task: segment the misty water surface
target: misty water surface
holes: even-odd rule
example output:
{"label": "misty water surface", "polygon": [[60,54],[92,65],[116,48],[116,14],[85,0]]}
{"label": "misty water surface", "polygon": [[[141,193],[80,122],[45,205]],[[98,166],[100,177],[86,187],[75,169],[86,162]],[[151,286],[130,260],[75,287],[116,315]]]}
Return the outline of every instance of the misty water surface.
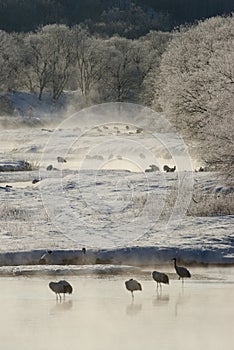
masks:
{"label": "misty water surface", "polygon": [[[136,292],[134,301],[132,301],[130,293],[125,290],[124,281],[130,277],[116,276],[102,278],[92,277],[80,277],[70,276],[67,280],[74,286],[74,293],[59,301],[49,289],[47,284],[52,280],[58,280],[58,277],[50,278],[4,277],[0,277],[1,295],[1,322],[0,335],[1,349],[8,350],[16,350],[81,349],[91,350],[144,349],[171,349],[175,350],[202,349],[232,349],[234,339],[233,328],[234,310],[233,305],[234,285],[233,281],[222,280],[222,272],[217,279],[211,279],[203,278],[186,281],[183,287],[181,281],[171,280],[169,285],[157,290],[155,282],[147,278],[138,278],[143,287],[143,292]],[[225,273],[228,276],[227,269]]]}

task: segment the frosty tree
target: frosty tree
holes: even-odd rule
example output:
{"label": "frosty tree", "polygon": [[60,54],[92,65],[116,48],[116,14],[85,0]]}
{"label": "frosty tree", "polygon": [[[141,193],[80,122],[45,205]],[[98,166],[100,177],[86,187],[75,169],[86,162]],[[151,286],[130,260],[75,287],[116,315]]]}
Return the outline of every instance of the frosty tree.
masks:
{"label": "frosty tree", "polygon": [[31,86],[35,86],[39,91],[39,99],[41,99],[45,88],[50,88],[52,92],[52,99],[58,99],[62,92],[67,82],[69,75],[71,62],[72,58],[71,51],[70,29],[64,25],[59,25],[55,24],[53,25],[48,25],[43,27],[35,33],[28,33],[25,37],[24,41],[27,54],[25,58],[25,72],[27,79]]}
{"label": "frosty tree", "polygon": [[57,100],[61,94],[68,80],[70,72],[70,68],[72,61],[72,46],[71,33],[69,28],[64,25],[60,25],[55,24],[51,25],[48,25],[42,28],[41,33],[45,37],[46,43],[45,48],[49,54],[50,80],[50,84],[52,92],[52,99]]}
{"label": "frosty tree", "polygon": [[90,95],[92,89],[95,85],[100,79],[102,74],[105,67],[101,65],[102,59],[102,40],[90,35],[90,33],[84,28],[80,26],[74,26],[71,31],[72,31],[72,42],[73,60],[74,64],[73,71],[76,82],[76,86],[80,89],[82,96],[86,97]]}
{"label": "frosty tree", "polygon": [[154,107],[163,110],[183,134],[199,142],[202,159],[213,169],[217,169],[230,176],[234,173],[234,119],[233,115],[234,103],[234,16],[227,17],[215,17],[204,21],[190,27],[181,28],[174,36],[163,56],[160,66],[159,76],[154,75]]}
{"label": "frosty tree", "polygon": [[109,39],[105,41],[105,53],[103,56],[103,64],[105,67],[105,71],[102,77],[102,86],[104,93],[109,100],[122,101],[126,99],[136,78],[133,74],[133,69],[131,53],[131,41],[125,38],[121,38],[116,36]]}
{"label": "frosty tree", "polygon": [[20,47],[17,40],[17,34],[9,34],[2,30],[0,30],[0,65],[1,77],[0,88],[3,89],[10,90],[17,87],[17,78],[20,70],[21,56],[20,51]]}
{"label": "frosty tree", "polygon": [[102,87],[107,99],[117,101],[124,101],[126,100],[137,101],[142,87],[142,83],[145,77],[151,69],[153,61],[154,53],[149,41],[144,38],[137,40],[133,40],[114,36],[104,42],[104,51],[102,63],[104,65],[105,69],[101,77]]}

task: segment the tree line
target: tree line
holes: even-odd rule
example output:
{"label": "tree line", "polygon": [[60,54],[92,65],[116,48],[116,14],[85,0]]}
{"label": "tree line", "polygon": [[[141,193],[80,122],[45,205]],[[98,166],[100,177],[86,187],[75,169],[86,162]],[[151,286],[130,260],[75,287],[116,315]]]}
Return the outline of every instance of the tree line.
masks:
{"label": "tree line", "polygon": [[40,26],[57,23],[58,24],[64,24],[71,27],[82,23],[89,27],[90,31],[110,36],[114,33],[130,38],[135,38],[145,34],[151,29],[166,29],[171,26],[168,14],[160,12],[146,6],[142,6],[141,2],[128,0],[89,0],[83,1],[71,0],[67,1],[61,0],[0,0],[0,21],[1,29],[10,32],[14,31],[19,32],[27,32],[36,30]]}
{"label": "tree line", "polygon": [[0,89],[4,91],[15,90],[27,90],[38,93],[38,98],[42,100],[44,91],[50,91],[53,100],[57,100],[60,96],[64,89],[79,90],[84,99],[91,98],[95,101],[121,101],[130,100],[135,101],[139,100],[142,88],[142,83],[152,67],[159,64],[160,58],[170,37],[169,33],[153,31],[138,40],[128,39],[123,37],[115,36],[108,38],[102,38],[95,35],[91,35],[87,28],[79,25],[70,28],[64,25],[55,24],[44,26],[35,32],[25,33],[8,33],[0,30],[0,64],[1,74]]}
{"label": "tree line", "polygon": [[[144,35],[148,29],[148,25],[151,24],[151,29],[167,30],[175,26],[218,15],[230,14],[234,9],[234,4],[232,0],[137,0],[71,0],[67,1],[61,0],[0,0],[0,21],[1,29],[10,32],[14,31],[21,32],[26,32],[35,30],[40,26],[56,23],[72,26],[86,22],[91,28],[111,36],[114,30],[120,31],[119,34],[123,31],[123,22],[126,29],[129,28],[129,34],[126,30],[125,36],[137,37]],[[108,21],[111,15],[112,22]],[[139,23],[139,19],[145,20]]]}

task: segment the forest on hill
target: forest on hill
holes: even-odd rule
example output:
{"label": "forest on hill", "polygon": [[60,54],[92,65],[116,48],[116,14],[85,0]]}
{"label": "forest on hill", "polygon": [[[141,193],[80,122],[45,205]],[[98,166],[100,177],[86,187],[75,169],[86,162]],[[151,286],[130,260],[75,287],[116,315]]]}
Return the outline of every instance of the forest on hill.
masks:
{"label": "forest on hill", "polygon": [[[231,0],[140,0],[68,0],[70,1],[62,0],[0,0],[0,28],[6,31],[26,32],[35,30],[40,26],[54,23],[72,26],[85,22],[90,27],[89,29],[102,34],[111,35],[115,32],[130,38],[141,36],[146,34],[150,29],[161,30],[170,30],[174,27],[182,24],[189,23],[202,19],[217,15],[226,15],[234,11],[234,2]],[[134,27],[132,30],[125,28]]]}

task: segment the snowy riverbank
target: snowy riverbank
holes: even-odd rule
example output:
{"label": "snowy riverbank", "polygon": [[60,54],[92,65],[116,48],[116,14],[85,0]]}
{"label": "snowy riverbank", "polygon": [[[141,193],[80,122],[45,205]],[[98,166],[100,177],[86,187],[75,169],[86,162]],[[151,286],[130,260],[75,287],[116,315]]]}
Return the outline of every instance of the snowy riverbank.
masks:
{"label": "snowy riverbank", "polygon": [[[176,257],[189,264],[234,264],[234,250],[233,215],[209,215],[209,204],[213,201],[217,207],[222,203],[231,202],[233,195],[233,187],[227,187],[213,172],[194,172],[194,165],[182,140],[173,132],[168,131],[169,126],[162,116],[152,114],[152,111],[136,105],[104,104],[84,111],[65,120],[55,129],[46,129],[39,126],[30,128],[0,129],[0,150],[1,161],[23,159],[39,170],[4,172],[0,172],[0,265],[38,265],[40,257],[48,250],[53,251],[47,264],[63,264],[92,265],[102,264],[144,266],[156,264],[169,264],[172,258]],[[202,204],[208,214],[201,216],[195,214],[204,198],[209,200]],[[167,173],[162,170],[165,163],[173,168],[176,163],[176,171]],[[87,251],[86,257],[82,256],[82,247],[86,247]],[[152,172],[145,169],[157,169]]]}

